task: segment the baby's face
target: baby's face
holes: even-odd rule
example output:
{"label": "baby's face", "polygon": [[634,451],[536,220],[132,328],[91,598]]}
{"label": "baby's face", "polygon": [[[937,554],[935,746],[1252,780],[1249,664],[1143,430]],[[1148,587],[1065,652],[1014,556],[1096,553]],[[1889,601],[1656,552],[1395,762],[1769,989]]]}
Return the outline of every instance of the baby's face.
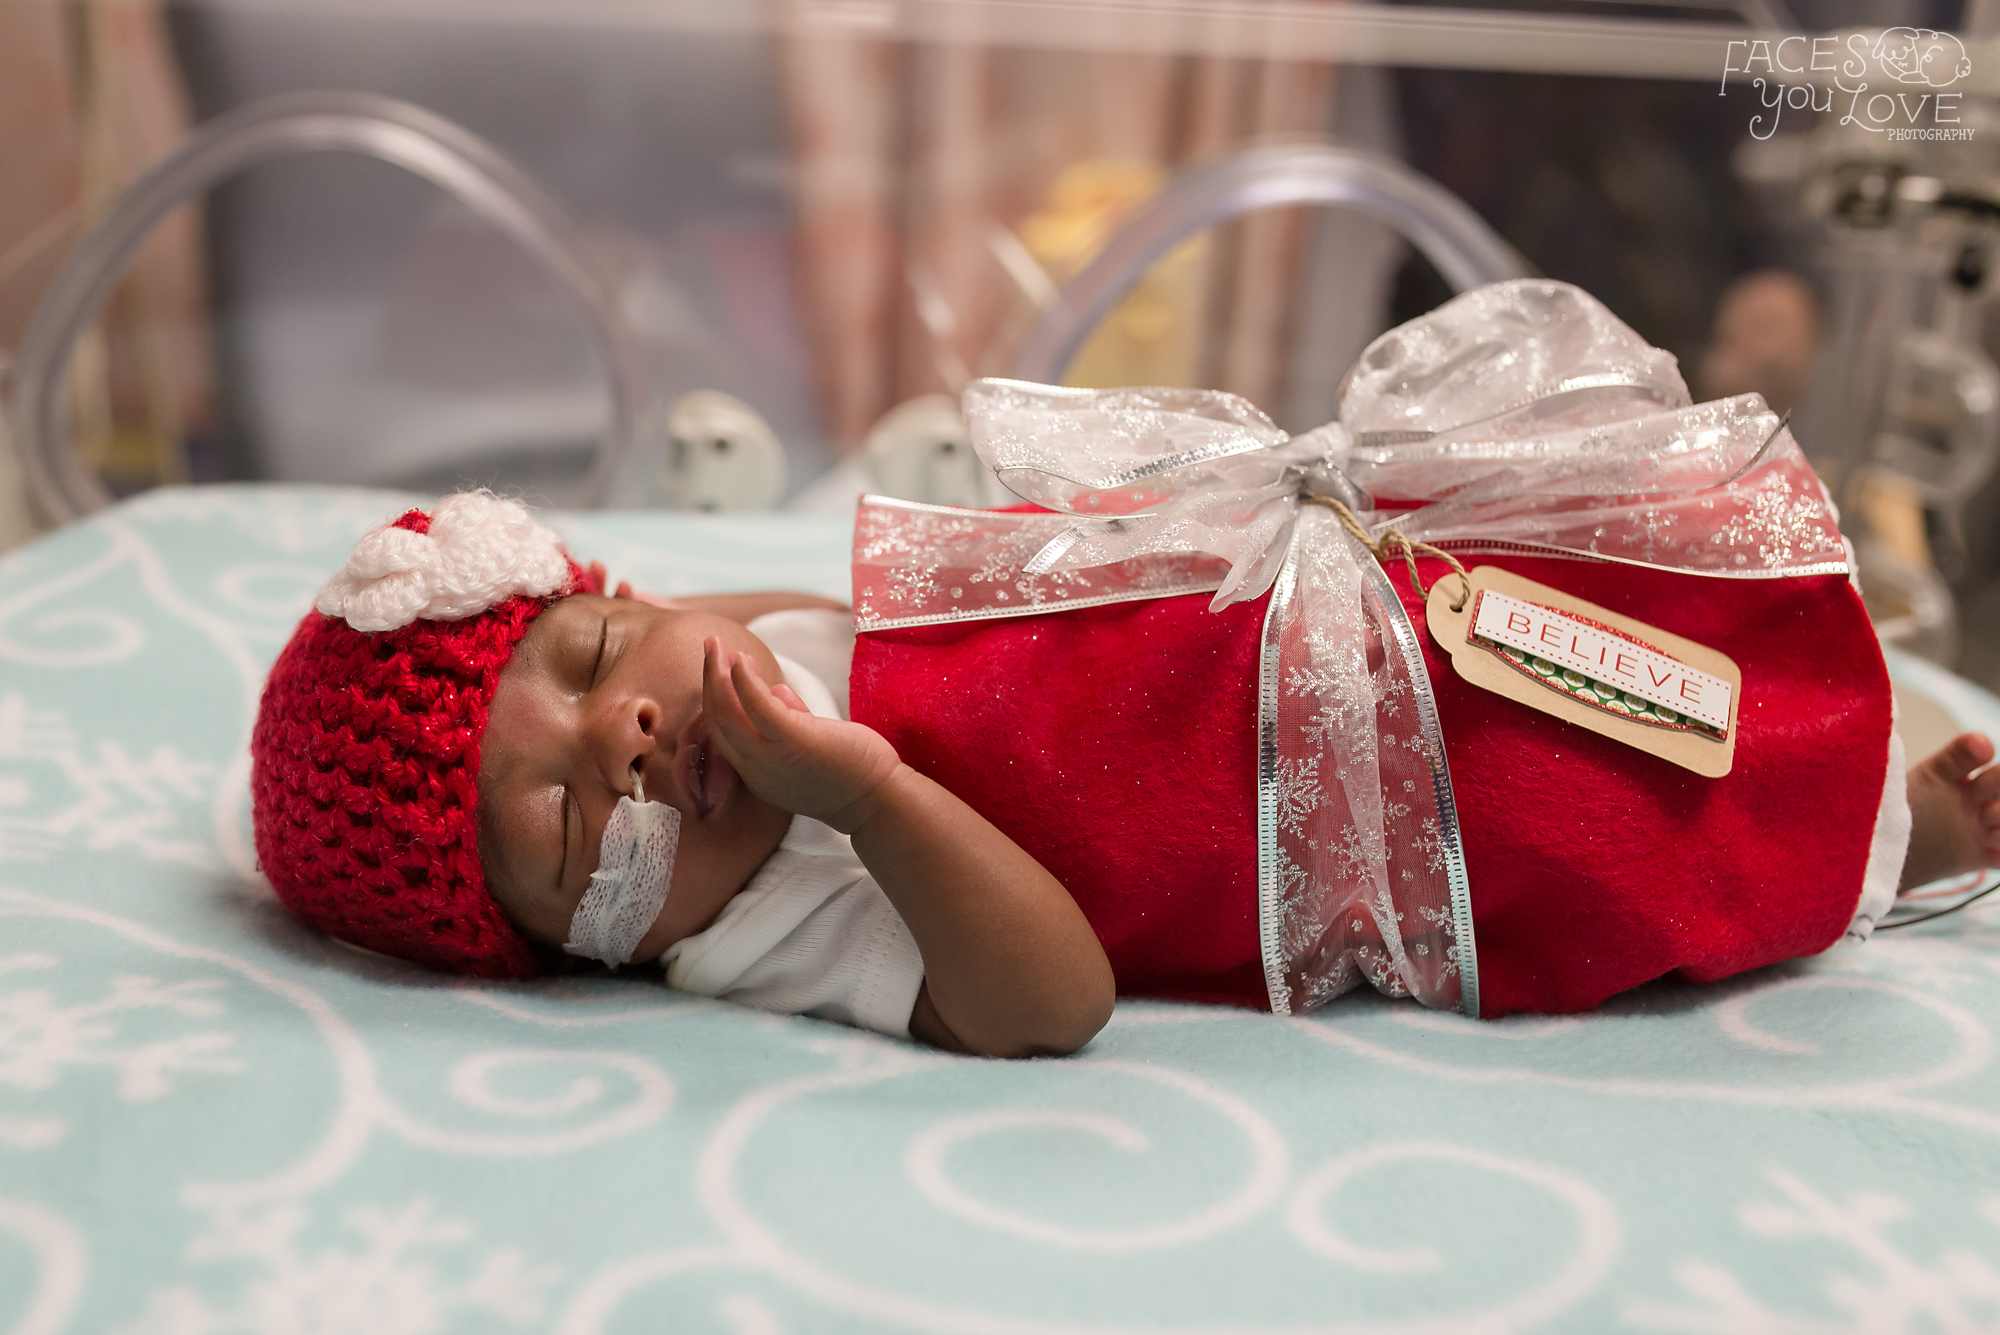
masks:
{"label": "baby's face", "polygon": [[791,815],[755,797],[711,746],[702,711],[702,646],[707,637],[720,636],[726,649],[750,652],[772,683],[782,677],[772,653],[741,624],[710,615],[664,609],[627,599],[578,594],[561,601],[538,616],[500,677],[483,741],[479,786],[482,855],[489,888],[503,909],[528,935],[560,946],[598,862],[603,831],[620,798],[633,794],[632,769],[641,770],[647,800],[668,802],[681,813],[680,838],[666,905],[632,958],[650,961],[674,942],[703,929],[777,846]]}

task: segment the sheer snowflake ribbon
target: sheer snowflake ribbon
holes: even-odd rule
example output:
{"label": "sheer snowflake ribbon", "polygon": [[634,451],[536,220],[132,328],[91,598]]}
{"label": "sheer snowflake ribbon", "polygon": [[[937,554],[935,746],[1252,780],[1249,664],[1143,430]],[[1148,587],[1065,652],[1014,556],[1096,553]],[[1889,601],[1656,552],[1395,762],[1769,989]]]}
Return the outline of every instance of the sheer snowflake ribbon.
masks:
{"label": "sheer snowflake ribbon", "polygon": [[1793,438],[1754,393],[1694,405],[1668,354],[1652,348],[1586,293],[1567,284],[1530,278],[1486,285],[1376,339],[1343,381],[1338,421],[1293,438],[1234,394],[1190,389],[1086,390],[982,379],[965,390],[965,411],[976,451],[1013,491],[1038,505],[1071,516],[1024,565],[1038,577],[1165,554],[1203,554],[1227,561],[1214,606],[1257,598],[1270,588],[1290,546],[1301,494],[1331,479],[1353,486],[1376,533],[1394,525],[1410,538],[1458,551],[1547,550],[1709,575],[1771,577],[1845,572],[1849,558],[1833,507]]}

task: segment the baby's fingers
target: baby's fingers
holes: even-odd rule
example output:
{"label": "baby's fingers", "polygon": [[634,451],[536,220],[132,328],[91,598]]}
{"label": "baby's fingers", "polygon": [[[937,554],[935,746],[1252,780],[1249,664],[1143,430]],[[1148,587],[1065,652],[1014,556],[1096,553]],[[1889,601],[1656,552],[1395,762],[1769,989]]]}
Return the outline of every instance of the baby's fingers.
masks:
{"label": "baby's fingers", "polygon": [[[731,654],[731,678],[735,691],[760,735],[770,740],[791,740],[798,736],[798,714],[785,704],[762,679],[760,670],[754,659],[746,653]],[[800,708],[799,712],[811,713]]]}
{"label": "baby's fingers", "polygon": [[712,637],[704,642],[703,689],[703,710],[710,724],[711,732],[740,758],[751,747],[764,741],[746,711],[728,667],[727,656],[718,638]]}
{"label": "baby's fingers", "polygon": [[712,731],[735,753],[732,760],[746,760],[754,751],[784,744],[796,744],[801,740],[798,714],[783,705],[763,681],[754,660],[747,654],[725,651],[719,639],[712,638],[704,644],[704,710],[709,712]]}

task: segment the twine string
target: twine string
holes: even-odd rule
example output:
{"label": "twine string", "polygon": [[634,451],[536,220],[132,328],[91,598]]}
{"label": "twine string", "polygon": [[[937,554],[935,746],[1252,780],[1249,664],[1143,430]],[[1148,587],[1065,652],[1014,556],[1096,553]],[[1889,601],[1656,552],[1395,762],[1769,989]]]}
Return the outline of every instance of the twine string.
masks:
{"label": "twine string", "polygon": [[1428,600],[1429,591],[1419,576],[1415,558],[1419,553],[1444,560],[1461,581],[1461,594],[1449,609],[1454,613],[1462,612],[1471,594],[1469,575],[1462,563],[1450,553],[1428,543],[1411,540],[1391,526],[1377,539],[1362,525],[1346,504],[1331,496],[1311,495],[1301,498],[1308,503],[1319,505],[1332,511],[1349,534],[1385,564],[1394,556],[1400,555],[1407,567],[1412,586],[1422,599]]}

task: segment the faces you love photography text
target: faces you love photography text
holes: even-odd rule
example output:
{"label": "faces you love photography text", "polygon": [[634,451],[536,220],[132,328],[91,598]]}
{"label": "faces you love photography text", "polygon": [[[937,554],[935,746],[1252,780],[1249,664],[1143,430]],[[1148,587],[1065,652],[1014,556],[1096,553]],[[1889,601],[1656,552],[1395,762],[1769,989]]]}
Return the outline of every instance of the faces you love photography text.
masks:
{"label": "faces you love photography text", "polygon": [[1876,33],[1743,39],[1727,42],[1720,95],[1726,96],[1731,75],[1749,78],[1762,109],[1751,116],[1750,131],[1755,138],[1767,139],[1777,132],[1785,110],[1840,113],[1840,124],[1886,135],[1890,139],[1970,139],[1975,131],[1960,124],[1964,92],[1951,90],[1972,73],[1972,62],[1959,38],[1950,32],[1898,26]]}

